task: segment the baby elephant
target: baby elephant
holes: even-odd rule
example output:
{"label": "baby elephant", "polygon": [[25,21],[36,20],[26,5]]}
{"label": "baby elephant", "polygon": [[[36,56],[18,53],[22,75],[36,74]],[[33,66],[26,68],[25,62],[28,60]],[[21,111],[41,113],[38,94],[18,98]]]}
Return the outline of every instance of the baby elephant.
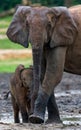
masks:
{"label": "baby elephant", "polygon": [[19,123],[20,122],[19,117],[19,110],[21,113],[21,115],[23,123],[27,123],[28,121],[28,116],[30,113],[31,105],[30,107],[31,101],[31,95],[33,87],[33,69],[32,67],[28,68],[26,68],[22,65],[20,65],[16,68],[15,72],[11,78],[10,82],[11,86],[10,85],[11,96],[12,102],[14,113],[14,121],[15,123]]}

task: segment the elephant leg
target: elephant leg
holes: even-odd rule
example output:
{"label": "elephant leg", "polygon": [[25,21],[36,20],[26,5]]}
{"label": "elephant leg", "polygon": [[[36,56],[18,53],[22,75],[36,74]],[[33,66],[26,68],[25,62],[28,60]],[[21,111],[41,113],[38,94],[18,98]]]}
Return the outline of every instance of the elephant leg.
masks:
{"label": "elephant leg", "polygon": [[31,115],[30,115],[29,119],[31,123],[35,123],[39,124],[44,122],[44,118],[46,107],[49,97],[50,96],[41,90],[43,89],[41,89],[38,94],[38,96],[35,102],[34,111],[35,112]]}
{"label": "elephant leg", "polygon": [[31,101],[30,99],[27,103],[28,115],[32,114],[31,113]]}
{"label": "elephant leg", "polygon": [[55,98],[54,93],[52,93],[48,101],[47,108],[48,114],[48,118],[46,122],[46,123],[50,123],[54,122],[61,123],[61,122],[58,109]]}
{"label": "elephant leg", "polygon": [[46,61],[47,65],[46,63],[46,71],[44,77],[43,83],[42,84],[42,88],[44,92],[46,92],[50,97],[53,92],[55,88],[60,82],[61,81],[64,69],[65,60],[66,48],[67,47],[57,47],[53,49],[49,49],[48,53],[46,59],[47,57]]}
{"label": "elephant leg", "polygon": [[[61,122],[58,109],[55,98],[54,92],[53,92],[50,97],[48,101],[47,107],[48,115],[48,121],[47,119],[46,123],[56,122],[60,122],[59,123]],[[41,84],[42,84],[44,77],[46,69],[46,62],[44,56],[45,55],[43,55],[41,67]]]}
{"label": "elephant leg", "polygon": [[20,107],[22,119],[23,123],[28,123],[28,114],[26,108],[26,106],[22,105]]}
{"label": "elephant leg", "polygon": [[41,89],[41,93],[39,89],[39,91],[38,96],[35,102],[34,111],[34,113],[30,116],[29,120],[30,118],[30,122],[35,123],[42,123],[44,122],[45,112],[47,104],[52,92],[53,92],[54,89],[58,84],[61,80],[64,68],[65,58],[66,51],[66,47],[57,47],[53,49],[49,49],[47,56],[46,69],[43,82],[42,81],[42,85],[40,89]]}
{"label": "elephant leg", "polygon": [[16,123],[20,123],[19,116],[19,108],[17,104],[13,95],[11,93],[12,106],[13,106],[14,116],[14,122]]}
{"label": "elephant leg", "polygon": [[[39,88],[38,98],[35,103],[35,106],[34,111],[35,109],[34,114],[35,114],[39,115],[35,118],[37,119],[34,119],[35,115],[31,115],[29,119],[30,119],[30,122],[35,123],[43,123],[44,122],[43,118],[45,118],[43,116],[45,112],[43,108],[46,107],[44,103],[47,99],[48,101],[49,96],[43,92],[41,88]],[[44,54],[42,54],[42,58],[41,67],[41,74],[40,78],[41,84],[42,84],[44,77],[46,69],[46,60]],[[43,114],[40,114],[39,111],[41,110]],[[40,101],[42,101],[43,99],[43,104],[40,103]],[[40,87],[41,87],[41,86],[40,85]],[[40,91],[40,89],[41,89],[41,90]],[[45,99],[45,100],[44,101],[44,99]],[[42,118],[41,119],[41,117],[42,117]]]}

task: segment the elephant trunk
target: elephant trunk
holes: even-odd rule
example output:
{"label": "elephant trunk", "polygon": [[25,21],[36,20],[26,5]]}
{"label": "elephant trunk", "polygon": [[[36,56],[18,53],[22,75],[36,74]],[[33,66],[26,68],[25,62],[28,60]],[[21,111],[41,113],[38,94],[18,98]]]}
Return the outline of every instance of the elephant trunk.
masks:
{"label": "elephant trunk", "polygon": [[34,69],[33,73],[34,77],[34,90],[37,91],[38,91],[40,83],[40,79],[41,65],[41,49],[36,49],[38,50],[34,49],[33,50],[33,61]]}
{"label": "elephant trunk", "polygon": [[34,88],[32,96],[31,105],[31,113],[33,113],[34,108],[34,104],[36,99],[38,95],[38,92],[40,84],[40,80],[41,66],[41,60],[42,48],[40,49],[34,49],[32,50],[33,52],[32,51],[33,55],[33,69],[34,83]]}
{"label": "elephant trunk", "polygon": [[44,38],[42,31],[42,27],[43,29],[41,22],[40,23],[41,20],[36,17],[32,20],[32,24],[30,28],[29,39],[30,42],[32,46],[33,61],[33,71],[34,83],[34,87],[31,103],[31,109],[35,108],[34,107],[34,103],[36,98],[37,98],[38,94],[38,92],[40,84],[40,80],[41,66],[41,62],[42,52],[43,48]]}

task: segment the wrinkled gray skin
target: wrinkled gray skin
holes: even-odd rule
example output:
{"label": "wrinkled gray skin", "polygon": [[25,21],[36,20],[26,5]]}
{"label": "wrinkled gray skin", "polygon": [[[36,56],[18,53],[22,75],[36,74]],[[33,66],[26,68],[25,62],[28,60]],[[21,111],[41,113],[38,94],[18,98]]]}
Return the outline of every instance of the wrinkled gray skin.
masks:
{"label": "wrinkled gray skin", "polygon": [[81,6],[72,7],[71,9],[67,9],[66,7],[54,7],[50,8],[46,7],[30,7],[22,6],[17,9],[17,10],[9,27],[7,33],[7,35],[12,42],[18,43],[24,46],[24,47],[28,47],[28,43],[30,42],[32,46],[33,58],[33,63],[34,69],[33,73],[34,79],[34,88],[32,104],[32,112],[33,110],[35,98],[37,102],[39,99],[38,92],[41,88],[41,93],[46,93],[49,97],[49,99],[46,104],[48,105],[46,106],[52,106],[53,104],[53,108],[55,111],[53,114],[48,116],[48,118],[49,122],[53,118],[52,122],[57,118],[60,120],[58,116],[55,116],[55,119],[54,117],[55,113],[58,113],[56,109],[55,100],[55,98],[53,102],[55,104],[49,103],[49,100],[51,101],[52,100],[51,96],[55,88],[61,80],[64,69],[69,72],[77,74],[81,74],[81,24]]}

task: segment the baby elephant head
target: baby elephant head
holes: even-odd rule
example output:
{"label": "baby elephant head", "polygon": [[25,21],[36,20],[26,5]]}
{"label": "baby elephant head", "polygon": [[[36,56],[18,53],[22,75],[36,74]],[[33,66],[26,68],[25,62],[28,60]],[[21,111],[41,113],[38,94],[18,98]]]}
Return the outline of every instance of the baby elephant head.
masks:
{"label": "baby elephant head", "polygon": [[20,78],[22,82],[23,87],[29,88],[32,87],[33,83],[33,67],[31,66],[32,67],[22,69],[20,76]]}
{"label": "baby elephant head", "polygon": [[33,89],[33,67],[31,66],[28,68],[26,68],[21,64],[17,67],[15,75],[16,74],[17,75],[16,79],[19,80],[16,82],[20,85],[18,86],[24,87],[27,91],[27,96],[31,97],[31,96]]}
{"label": "baby elephant head", "polygon": [[15,74],[15,77],[16,81],[19,85],[20,86],[28,88],[32,87],[33,83],[33,68],[31,65],[29,68],[25,68],[24,65],[21,64],[17,66],[19,67],[16,68]]}

